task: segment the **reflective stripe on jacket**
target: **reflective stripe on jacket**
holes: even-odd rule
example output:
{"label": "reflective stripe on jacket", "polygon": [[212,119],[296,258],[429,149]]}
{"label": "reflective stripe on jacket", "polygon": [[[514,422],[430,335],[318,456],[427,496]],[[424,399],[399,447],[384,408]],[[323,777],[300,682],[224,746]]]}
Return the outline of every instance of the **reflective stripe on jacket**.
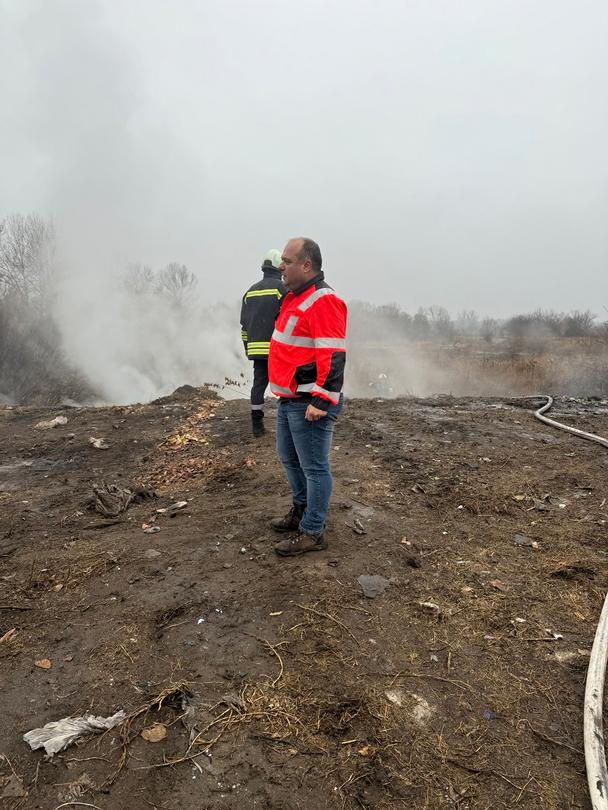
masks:
{"label": "reflective stripe on jacket", "polygon": [[279,270],[273,267],[263,266],[264,277],[250,288],[243,296],[241,311],[241,336],[248,359],[255,359],[267,357],[269,353],[270,341],[276,318],[280,308],[280,303],[286,292],[281,279],[281,274]]}
{"label": "reflective stripe on jacket", "polygon": [[280,397],[297,397],[303,394],[311,397],[312,405],[326,411],[330,405],[338,403],[343,384],[346,355],[346,334],[347,308],[345,303],[325,281],[322,272],[297,292],[288,292],[282,303],[270,344],[269,367],[269,380],[271,392]]}

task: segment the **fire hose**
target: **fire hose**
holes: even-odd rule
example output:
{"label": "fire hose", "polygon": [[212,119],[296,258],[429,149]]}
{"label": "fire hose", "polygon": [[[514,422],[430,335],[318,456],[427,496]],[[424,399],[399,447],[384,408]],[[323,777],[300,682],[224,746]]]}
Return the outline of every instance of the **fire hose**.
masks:
{"label": "fire hose", "polygon": [[548,400],[542,407],[535,411],[535,417],[544,423],[556,428],[561,429],[580,437],[600,444],[608,448],[608,440],[595,434],[589,433],[573,427],[563,424],[543,415],[546,412],[552,407],[554,401],[552,397],[547,395],[542,395]]}
{"label": "fire hose", "polygon": [[[608,772],[604,738],[603,719],[604,686],[608,653],[608,594],[605,599],[593,642],[587,674],[584,703],[584,749],[586,769],[591,802],[593,810],[608,810]],[[535,417],[546,424],[608,447],[608,439],[577,429],[554,420],[543,415],[553,406],[553,397],[546,395],[547,402],[534,413]]]}

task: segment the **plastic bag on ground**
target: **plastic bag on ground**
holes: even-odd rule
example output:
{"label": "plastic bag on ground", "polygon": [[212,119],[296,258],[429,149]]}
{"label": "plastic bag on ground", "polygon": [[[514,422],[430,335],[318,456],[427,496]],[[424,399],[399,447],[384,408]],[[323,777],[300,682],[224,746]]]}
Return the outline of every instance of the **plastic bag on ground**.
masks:
{"label": "plastic bag on ground", "polygon": [[24,741],[28,743],[33,751],[43,747],[49,757],[63,750],[77,741],[80,737],[90,734],[108,730],[122,722],[125,718],[125,711],[121,710],[109,717],[94,716],[89,714],[79,717],[70,717],[48,723],[44,726],[30,731],[23,735]]}

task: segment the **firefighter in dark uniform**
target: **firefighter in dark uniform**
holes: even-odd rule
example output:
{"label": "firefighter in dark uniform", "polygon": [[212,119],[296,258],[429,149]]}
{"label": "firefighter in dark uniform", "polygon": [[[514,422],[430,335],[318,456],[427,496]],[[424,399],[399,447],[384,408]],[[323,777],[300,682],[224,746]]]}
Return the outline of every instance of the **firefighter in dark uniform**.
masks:
{"label": "firefighter in dark uniform", "polygon": [[273,249],[266,253],[262,266],[263,278],[251,286],[242,298],[241,319],[241,336],[247,357],[253,361],[253,385],[251,391],[251,411],[253,436],[258,437],[265,433],[263,408],[265,391],[268,385],[268,357],[271,337],[282,300],[286,292],[279,267],[281,260],[281,251]]}

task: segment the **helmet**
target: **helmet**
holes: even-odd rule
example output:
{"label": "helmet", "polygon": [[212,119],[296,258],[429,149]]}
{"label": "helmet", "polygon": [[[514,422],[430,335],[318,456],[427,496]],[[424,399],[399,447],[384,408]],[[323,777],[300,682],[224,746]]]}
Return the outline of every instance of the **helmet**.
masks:
{"label": "helmet", "polygon": [[281,252],[277,249],[270,249],[265,255],[263,261],[263,265],[270,265],[276,268],[278,268],[281,262]]}

